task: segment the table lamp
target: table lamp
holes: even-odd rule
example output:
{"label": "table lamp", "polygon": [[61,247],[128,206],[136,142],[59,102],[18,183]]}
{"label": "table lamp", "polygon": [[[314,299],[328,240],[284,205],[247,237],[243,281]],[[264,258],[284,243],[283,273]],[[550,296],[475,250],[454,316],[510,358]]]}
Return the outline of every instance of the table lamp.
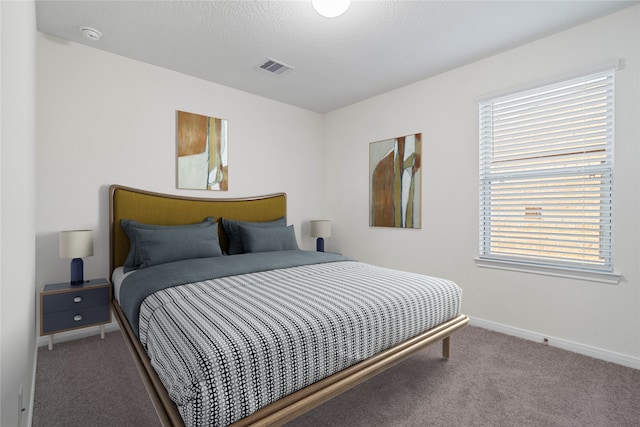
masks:
{"label": "table lamp", "polygon": [[84,283],[83,276],[83,262],[82,257],[93,256],[93,234],[92,230],[72,230],[68,231],[63,231],[59,233],[59,258],[71,258],[70,277],[71,285],[80,285]]}
{"label": "table lamp", "polygon": [[331,237],[331,222],[328,220],[311,220],[311,237],[317,237],[316,246],[316,250],[320,252],[324,252],[324,237]]}

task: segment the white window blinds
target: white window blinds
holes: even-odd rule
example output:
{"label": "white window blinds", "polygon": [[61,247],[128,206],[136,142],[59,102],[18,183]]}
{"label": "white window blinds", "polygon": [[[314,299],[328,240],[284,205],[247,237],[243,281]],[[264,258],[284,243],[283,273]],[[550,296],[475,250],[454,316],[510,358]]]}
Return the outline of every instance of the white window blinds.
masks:
{"label": "white window blinds", "polygon": [[614,71],[610,70],[580,78],[482,102],[480,106],[480,258],[587,271],[613,272],[612,237],[613,215],[612,207]]}

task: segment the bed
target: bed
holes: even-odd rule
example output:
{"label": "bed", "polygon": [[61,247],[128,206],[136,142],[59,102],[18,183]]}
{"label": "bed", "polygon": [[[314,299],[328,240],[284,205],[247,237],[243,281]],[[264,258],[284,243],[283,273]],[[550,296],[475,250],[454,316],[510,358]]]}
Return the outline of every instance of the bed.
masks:
{"label": "bed", "polygon": [[109,190],[110,222],[110,269],[114,286],[113,308],[128,346],[163,426],[220,425],[281,425],[396,364],[427,345],[442,341],[443,358],[450,358],[450,335],[470,322],[460,311],[461,291],[452,281],[368,265],[341,255],[298,250],[294,228],[286,223],[286,195],[282,193],[250,198],[214,199],[175,196],[112,185]]}

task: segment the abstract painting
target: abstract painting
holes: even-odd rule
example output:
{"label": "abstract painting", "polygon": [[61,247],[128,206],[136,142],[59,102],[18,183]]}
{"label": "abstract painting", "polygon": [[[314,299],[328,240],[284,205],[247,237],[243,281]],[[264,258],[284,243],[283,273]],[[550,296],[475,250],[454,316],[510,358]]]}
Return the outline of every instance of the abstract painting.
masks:
{"label": "abstract painting", "polygon": [[177,187],[181,189],[202,189],[228,191],[227,127],[227,120],[180,111],[177,112]]}
{"label": "abstract painting", "polygon": [[406,228],[421,228],[421,133],[370,143],[369,150],[370,172],[370,226]]}

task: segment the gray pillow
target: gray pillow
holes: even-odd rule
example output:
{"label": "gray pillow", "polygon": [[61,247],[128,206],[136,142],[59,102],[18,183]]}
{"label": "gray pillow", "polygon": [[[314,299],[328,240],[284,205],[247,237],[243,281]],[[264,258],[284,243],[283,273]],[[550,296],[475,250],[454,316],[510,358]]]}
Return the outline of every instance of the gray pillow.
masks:
{"label": "gray pillow", "polygon": [[[180,237],[180,231],[189,230],[194,230],[213,229],[215,232],[215,242],[211,242],[214,246],[214,252],[221,252],[218,240],[217,231],[217,226],[212,216],[204,219],[201,223],[171,226],[147,224],[125,219],[121,220],[121,226],[129,238],[130,248],[128,255],[123,266],[125,272],[140,268],[142,261],[140,251],[140,245],[142,242],[141,230],[152,231],[166,231],[152,240],[161,240],[172,239],[178,241],[175,243],[182,243],[179,241],[195,237],[188,232]],[[154,253],[147,248],[145,255],[149,258]],[[147,232],[144,236],[148,239],[151,236]],[[205,237],[212,237],[205,233]],[[215,257],[220,255],[211,255]]]}
{"label": "gray pillow", "polygon": [[221,220],[223,228],[227,236],[229,244],[228,247],[228,255],[241,254],[245,252],[242,239],[240,233],[239,226],[266,227],[279,227],[286,226],[286,217],[282,217],[276,220],[264,222],[259,222],[239,221],[222,218]]}
{"label": "gray pillow", "polygon": [[242,225],[238,225],[243,244],[245,253],[273,251],[290,250],[294,250],[298,249],[295,233],[293,224],[289,226],[267,227],[257,227]]}

